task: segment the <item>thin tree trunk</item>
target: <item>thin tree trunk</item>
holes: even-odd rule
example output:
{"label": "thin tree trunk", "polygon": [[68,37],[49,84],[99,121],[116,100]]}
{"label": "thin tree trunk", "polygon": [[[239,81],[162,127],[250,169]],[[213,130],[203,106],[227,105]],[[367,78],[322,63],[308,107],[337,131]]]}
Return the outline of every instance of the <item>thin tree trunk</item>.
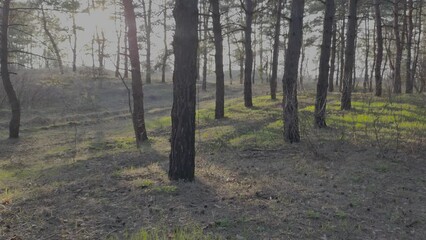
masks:
{"label": "thin tree trunk", "polygon": [[220,20],[220,9],[219,0],[210,0],[212,8],[213,30],[214,35],[215,53],[215,61],[216,83],[216,96],[215,115],[215,119],[219,119],[224,118],[224,95],[225,93],[223,63],[223,45],[222,28]]}
{"label": "thin tree trunk", "polygon": [[128,25],[128,40],[130,57],[132,78],[133,109],[133,123],[137,146],[141,148],[141,144],[148,139],[147,134],[145,126],[144,111],[143,90],[140,67],[139,52],[137,37],[137,31],[135,15],[134,8],[132,0],[123,0],[124,9],[125,13],[125,17]]}
{"label": "thin tree trunk", "polygon": [[[417,71],[418,65],[418,61],[421,50],[420,49],[421,40],[422,32],[422,19],[423,5],[423,1],[420,1],[418,6],[417,9],[417,18],[416,16],[418,29],[417,38],[417,42],[416,40],[414,51],[415,49],[415,55],[414,60],[412,66],[413,78],[415,78]],[[421,88],[417,87],[417,86],[413,79],[414,84],[414,88],[415,86],[418,93],[419,92],[420,93]],[[416,78],[419,79],[419,78],[420,77]]]}
{"label": "thin tree trunk", "polygon": [[207,91],[207,74],[208,54],[208,23],[209,19],[208,14],[207,0],[204,0],[203,11],[204,15],[203,28],[203,34],[204,32],[203,39],[203,69],[202,76],[202,89],[203,91]]}
{"label": "thin tree trunk", "polygon": [[299,69],[299,79],[298,88],[301,90],[305,89],[304,88],[304,84],[303,67],[305,66],[303,66],[305,59],[305,45],[303,43],[303,38],[302,36],[302,40],[301,57]]}
{"label": "thin tree trunk", "polygon": [[120,68],[121,50],[121,45],[122,27],[122,19],[120,15],[120,24],[119,29],[116,29],[117,43],[117,53],[116,62],[115,77],[119,77],[120,75]]}
{"label": "thin tree trunk", "polygon": [[346,18],[346,10],[345,5],[342,5],[343,10],[342,19],[342,24],[340,34],[340,71],[339,86],[339,90],[342,91],[343,89],[344,67],[345,69],[345,38]]}
{"label": "thin tree trunk", "polygon": [[395,68],[394,73],[393,92],[397,94],[400,94],[402,90],[401,89],[401,65],[403,50],[403,46],[401,43],[401,37],[399,27],[399,8],[400,10],[399,4],[400,0],[395,0],[394,5],[393,13],[394,17],[394,21],[393,24],[395,40],[396,51]]}
{"label": "thin tree trunk", "polygon": [[41,6],[41,10],[42,16],[41,18],[44,31],[47,36],[48,36],[49,40],[51,43],[56,56],[61,74],[64,74],[64,72],[62,60],[60,53],[60,51],[56,42],[47,25],[47,21],[45,13],[43,6]]}
{"label": "thin tree trunk", "polygon": [[246,17],[245,34],[245,58],[244,81],[244,99],[245,107],[253,107],[252,96],[252,82],[251,82],[253,62],[252,37],[251,38],[252,33],[252,25],[254,8],[254,4],[252,0],[245,0],[245,7],[244,5]]}
{"label": "thin tree trunk", "polygon": [[2,14],[1,37],[1,59],[0,57],[1,65],[1,75],[3,82],[4,89],[8,97],[12,112],[12,116],[9,125],[9,138],[19,138],[20,120],[21,112],[20,103],[15,91],[11,82],[10,77],[8,66],[8,36],[9,20],[10,0],[4,0],[3,3]]}
{"label": "thin tree trunk", "polygon": [[274,34],[273,56],[272,69],[272,75],[270,81],[270,85],[271,99],[276,101],[277,81],[278,62],[279,56],[280,35],[281,33],[281,21],[283,4],[283,0],[278,0],[278,5],[277,7],[275,27]]}
{"label": "thin tree trunk", "polygon": [[412,43],[414,26],[413,21],[413,11],[414,7],[413,4],[413,0],[408,0],[408,14],[407,18],[408,24],[407,39],[407,43],[406,48],[407,48],[406,69],[406,93],[409,94],[413,93],[414,81],[412,68],[411,63],[412,65]]}
{"label": "thin tree trunk", "polygon": [[374,21],[373,34],[373,63],[370,74],[369,84],[368,88],[369,92],[372,92],[373,90],[373,77],[375,69],[377,56],[377,51],[376,34],[377,30],[376,25],[376,21]]}
{"label": "thin tree trunk", "polygon": [[230,37],[230,33],[228,33],[227,36],[228,55],[228,61],[229,63],[228,68],[230,80],[230,85],[234,84],[233,83],[233,78],[232,67],[232,63],[231,46]]}
{"label": "thin tree trunk", "polygon": [[352,81],[352,76],[355,64],[354,62],[355,48],[356,31],[357,25],[357,10],[358,0],[350,0],[349,5],[348,27],[347,32],[346,40],[345,59],[345,63],[344,70],[342,95],[341,102],[341,110],[351,110]]}
{"label": "thin tree trunk", "polygon": [[171,114],[172,122],[171,149],[169,171],[168,175],[171,180],[178,180],[193,181],[195,169],[195,112],[196,102],[197,54],[198,37],[197,32],[198,13],[197,0],[175,0],[174,16],[176,23],[176,28],[174,38],[174,49],[175,59],[173,79],[173,106]]}
{"label": "thin tree trunk", "polygon": [[382,76],[381,72],[383,56],[383,37],[382,28],[381,11],[380,6],[381,4],[381,0],[374,0],[375,9],[376,27],[376,34],[377,50],[375,66],[375,86],[376,84],[375,95],[377,96],[381,96],[382,94]]}
{"label": "thin tree trunk", "polygon": [[126,20],[125,23],[125,33],[127,34],[124,34],[124,74],[124,78],[128,78],[129,76],[128,77],[129,70],[128,65],[129,67],[128,60],[128,54],[129,50],[128,45],[128,33],[127,35],[128,29],[128,25]]}
{"label": "thin tree trunk", "polygon": [[147,84],[151,84],[152,80],[151,75],[151,38],[152,26],[151,22],[152,18],[152,0],[148,0],[148,9],[146,9],[145,0],[142,0],[142,6],[144,14],[145,30],[146,42],[147,40],[146,47],[146,61],[145,66],[146,76],[146,80],[145,80]]}
{"label": "thin tree trunk", "polygon": [[291,18],[289,30],[288,43],[287,51],[285,61],[283,81],[284,103],[284,109],[283,113],[284,117],[284,139],[291,143],[300,141],[298,111],[297,88],[297,80],[299,59],[302,45],[303,31],[303,17],[305,0],[292,1],[291,12]]}
{"label": "thin tree trunk", "polygon": [[167,0],[164,0],[163,19],[163,35],[164,53],[162,61],[162,83],[165,83],[166,81],[166,69],[168,54],[167,35]]}
{"label": "thin tree trunk", "polygon": [[334,19],[332,35],[332,45],[331,54],[330,73],[329,77],[328,90],[329,92],[333,92],[334,90],[334,78],[336,66],[337,45],[337,26],[336,19]]}
{"label": "thin tree trunk", "polygon": [[365,23],[365,52],[365,60],[364,64],[365,64],[364,68],[364,72],[363,91],[366,92],[367,92],[368,83],[369,79],[369,59],[370,43],[370,39],[369,16],[369,12],[367,12]]}
{"label": "thin tree trunk", "polygon": [[74,9],[72,15],[72,24],[73,22],[72,30],[74,38],[74,44],[73,42],[72,52],[73,56],[72,69],[74,73],[77,71],[76,61],[77,59],[77,30],[75,14],[76,14]]}
{"label": "thin tree trunk", "polygon": [[333,32],[332,34],[335,11],[335,5],[334,0],[326,0],[326,6],[325,15],[323,29],[323,38],[322,42],[320,60],[318,80],[317,87],[317,92],[315,106],[315,126],[319,128],[323,128],[327,126],[326,121],[326,110],[327,94],[329,71],[329,64],[331,49],[332,40]]}
{"label": "thin tree trunk", "polygon": [[[253,60],[252,77],[252,84],[254,85],[255,83],[257,63],[257,32],[255,29],[253,32],[254,37],[253,44]],[[256,22],[254,22],[254,25],[256,25]]]}
{"label": "thin tree trunk", "polygon": [[240,50],[239,48],[239,57],[240,73],[239,75],[240,79],[240,84],[243,84],[244,82],[245,77],[244,76],[244,65],[245,61],[244,54],[245,56],[244,43],[244,31],[241,31],[241,40],[242,46]]}

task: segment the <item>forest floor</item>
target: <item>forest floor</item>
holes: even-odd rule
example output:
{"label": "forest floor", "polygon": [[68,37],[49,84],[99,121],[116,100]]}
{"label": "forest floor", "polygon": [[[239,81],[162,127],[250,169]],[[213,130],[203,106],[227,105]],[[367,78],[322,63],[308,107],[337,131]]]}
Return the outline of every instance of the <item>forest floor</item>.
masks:
{"label": "forest floor", "polygon": [[102,84],[70,78],[64,90],[45,103],[24,110],[20,140],[7,140],[8,109],[0,109],[0,239],[141,239],[150,234],[165,239],[186,235],[191,239],[425,239],[426,229],[426,95],[375,98],[368,94],[354,93],[353,111],[339,111],[339,93],[330,94],[328,105],[328,129],[319,130],[312,127],[314,96],[312,90],[299,93],[301,143],[291,144],[282,141],[282,101],[271,101],[267,95],[267,84],[255,84],[254,108],[245,109],[242,102],[242,85],[227,85],[226,119],[214,121],[214,86],[210,85],[207,93],[200,92],[196,142],[196,179],[194,183],[170,182],[167,177],[170,127],[171,83],[145,85],[147,128],[150,140],[139,151],[135,147],[130,117],[128,113],[126,89],[116,80],[105,80]]}

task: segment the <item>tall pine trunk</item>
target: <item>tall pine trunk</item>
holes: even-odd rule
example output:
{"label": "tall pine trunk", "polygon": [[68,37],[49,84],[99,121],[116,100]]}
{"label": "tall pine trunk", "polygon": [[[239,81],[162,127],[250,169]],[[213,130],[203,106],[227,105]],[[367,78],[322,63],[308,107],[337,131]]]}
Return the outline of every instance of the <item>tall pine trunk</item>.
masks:
{"label": "tall pine trunk", "polygon": [[167,35],[167,0],[164,0],[163,17],[163,35],[164,53],[162,61],[162,78],[161,82],[164,83],[166,82],[166,69],[168,54]]}
{"label": "tall pine trunk", "polygon": [[131,64],[132,82],[133,106],[133,123],[137,146],[140,147],[142,143],[148,139],[146,130],[145,125],[144,113],[143,92],[142,80],[140,68],[139,51],[137,37],[137,31],[135,15],[134,8],[132,0],[122,0],[124,6],[125,16],[128,27],[128,33],[129,55]]}
{"label": "tall pine trunk", "polygon": [[341,102],[341,110],[351,110],[351,97],[353,88],[352,85],[353,76],[352,76],[355,64],[354,62],[355,58],[354,59],[355,53],[355,44],[357,24],[357,10],[358,0],[350,0],[349,5],[348,27],[346,37],[345,62],[343,77],[343,84]]}
{"label": "tall pine trunk", "polygon": [[244,80],[244,99],[245,107],[253,107],[252,96],[252,78],[251,80],[252,75],[253,61],[252,38],[252,26],[254,9],[254,5],[253,0],[245,0],[245,4],[244,7],[246,17],[245,34],[244,42],[245,54]]}
{"label": "tall pine trunk", "polygon": [[380,7],[381,3],[381,0],[374,0],[375,9],[376,31],[376,35],[377,49],[375,65],[375,95],[377,96],[381,96],[382,94],[382,73],[381,73],[383,57],[383,39],[382,26],[381,11]]}
{"label": "tall pine trunk", "polygon": [[204,16],[203,27],[203,60],[202,79],[202,89],[203,91],[207,91],[207,76],[208,52],[208,23],[209,19],[208,14],[207,0],[204,0],[203,9]]}
{"label": "tall pine trunk", "polygon": [[332,46],[331,53],[330,72],[329,77],[328,90],[329,92],[333,92],[334,90],[334,77],[336,68],[336,64],[337,46],[337,24],[335,19],[334,19],[332,35]]}
{"label": "tall pine trunk", "polygon": [[272,70],[272,72],[270,81],[270,85],[271,99],[276,101],[277,81],[278,62],[279,56],[280,35],[281,33],[281,20],[282,16],[283,0],[278,0],[278,4],[276,14],[275,23],[273,51]]}
{"label": "tall pine trunk", "polygon": [[400,0],[396,0],[394,3],[394,7],[393,11],[394,19],[393,25],[395,38],[396,52],[395,67],[394,73],[393,92],[397,94],[401,94],[401,65],[403,50],[403,46],[401,42],[401,36],[399,26],[399,12],[400,8],[399,4]]}
{"label": "tall pine trunk", "polygon": [[152,0],[148,0],[148,9],[146,9],[146,7],[145,0],[141,0],[144,14],[145,29],[146,43],[146,62],[145,64],[146,78],[145,80],[147,84],[151,84],[152,80],[151,75],[152,70],[151,63],[151,43],[152,23],[151,25],[152,17]]}
{"label": "tall pine trunk", "polygon": [[414,27],[413,18],[413,12],[414,8],[413,4],[413,0],[408,0],[408,11],[407,22],[408,26],[407,33],[407,42],[406,47],[407,51],[406,66],[406,93],[409,94],[413,93],[414,83],[414,74],[412,70],[412,44]]}
{"label": "tall pine trunk", "polygon": [[195,169],[195,120],[196,98],[197,60],[197,54],[198,38],[197,31],[198,15],[197,0],[176,0],[173,14],[176,22],[176,28],[174,38],[174,50],[175,58],[173,78],[173,105],[171,114],[172,124],[171,147],[169,171],[168,175],[171,180],[180,180],[193,181]]}
{"label": "tall pine trunk", "polygon": [[225,93],[224,86],[224,82],[223,59],[223,45],[222,28],[220,20],[220,7],[219,0],[210,0],[212,8],[213,30],[214,35],[215,53],[215,61],[216,83],[216,96],[215,115],[215,119],[220,119],[224,117],[224,91]]}
{"label": "tall pine trunk", "polygon": [[3,83],[4,89],[8,97],[9,103],[11,107],[12,115],[9,125],[9,138],[19,138],[20,120],[21,112],[20,103],[15,91],[11,82],[10,77],[8,66],[8,40],[9,20],[10,0],[4,0],[3,3],[2,14],[1,37],[1,59],[0,57],[1,65],[1,75]]}
{"label": "tall pine trunk", "polygon": [[327,126],[326,123],[326,106],[328,86],[329,68],[329,63],[331,50],[331,46],[333,33],[332,34],[335,11],[335,4],[334,0],[326,0],[326,6],[325,15],[323,29],[323,38],[322,42],[320,60],[318,80],[317,87],[317,92],[315,106],[315,126],[319,128],[323,128]]}
{"label": "tall pine trunk", "polygon": [[298,72],[298,67],[302,45],[303,31],[303,17],[305,0],[292,1],[291,12],[291,18],[288,35],[288,44],[284,68],[283,84],[284,100],[283,98],[284,106],[284,139],[291,143],[300,141],[299,123],[298,114],[297,86]]}

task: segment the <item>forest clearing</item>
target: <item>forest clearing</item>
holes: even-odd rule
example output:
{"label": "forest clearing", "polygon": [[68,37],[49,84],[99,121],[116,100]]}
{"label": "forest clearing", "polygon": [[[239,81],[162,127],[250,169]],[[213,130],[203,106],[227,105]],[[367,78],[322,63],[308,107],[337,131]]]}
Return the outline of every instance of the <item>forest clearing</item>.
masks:
{"label": "forest clearing", "polygon": [[0,239],[11,240],[43,239],[164,240],[353,239],[426,239],[426,38],[423,0],[164,0],[1,0],[0,19],[0,192]]}
{"label": "forest clearing", "polygon": [[[70,78],[65,84],[69,95],[86,93],[93,98],[73,105],[74,111],[66,114],[62,103],[43,110],[27,109],[20,141],[4,140],[7,135],[5,123],[2,125],[0,150],[1,162],[1,237],[7,239],[65,239],[123,239],[125,234],[134,235],[141,230],[168,238],[175,229],[188,229],[190,237],[184,239],[217,239],[421,239],[425,236],[426,210],[426,164],[425,160],[426,120],[425,96],[396,96],[389,98],[377,98],[362,94],[354,95],[354,111],[346,112],[339,109],[337,94],[331,95],[328,113],[331,127],[325,130],[313,128],[313,97],[311,91],[300,93],[301,130],[306,139],[298,144],[285,143],[282,138],[282,107],[280,101],[272,101],[265,95],[268,90],[266,85],[257,85],[254,100],[255,108],[247,109],[242,105],[240,85],[227,86],[229,99],[226,105],[227,119],[215,120],[211,93],[201,93],[197,117],[196,150],[196,180],[192,183],[174,182],[167,179],[170,123],[171,85],[158,83],[147,86],[146,105],[147,128],[151,139],[138,150],[135,146],[133,132],[126,102],[126,90],[117,79],[105,79],[102,88],[90,79],[86,81]],[[7,122],[6,114],[2,114],[1,122]]]}

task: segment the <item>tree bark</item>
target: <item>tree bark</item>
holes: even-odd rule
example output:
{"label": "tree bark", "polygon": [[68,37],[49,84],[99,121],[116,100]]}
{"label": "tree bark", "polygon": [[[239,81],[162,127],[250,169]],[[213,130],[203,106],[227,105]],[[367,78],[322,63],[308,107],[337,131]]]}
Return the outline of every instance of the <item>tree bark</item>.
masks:
{"label": "tree bark", "polygon": [[270,81],[270,85],[271,99],[276,101],[277,81],[278,62],[279,56],[279,46],[280,44],[281,26],[282,11],[283,5],[283,0],[278,0],[277,12],[276,12],[274,36],[273,52],[272,69],[272,73]]}
{"label": "tree bark", "polygon": [[343,78],[343,84],[341,102],[341,110],[351,110],[352,81],[352,77],[354,66],[355,45],[357,22],[357,10],[358,0],[350,0],[349,5],[348,27],[346,37],[345,62]]}
{"label": "tree bark", "polygon": [[401,65],[403,50],[403,46],[401,43],[401,38],[399,26],[399,11],[400,7],[399,4],[400,0],[395,0],[394,5],[393,13],[394,17],[394,21],[393,24],[395,39],[396,53],[395,66],[394,75],[393,92],[397,94],[401,94]]}
{"label": "tree bark", "polygon": [[47,25],[47,21],[45,13],[43,6],[41,6],[41,9],[42,17],[41,17],[43,28],[51,43],[56,56],[61,74],[64,74],[64,72],[62,60],[60,53],[60,51],[56,42]]}
{"label": "tree bark", "polygon": [[300,141],[299,123],[298,114],[297,85],[298,66],[300,58],[300,54],[302,45],[303,31],[303,17],[305,0],[292,1],[291,12],[291,18],[288,35],[288,46],[285,61],[283,81],[284,103],[284,139],[291,143]]}
{"label": "tree bark", "polygon": [[137,37],[137,31],[135,15],[134,8],[132,0],[122,0],[124,6],[125,16],[128,27],[128,40],[130,59],[131,64],[132,82],[133,108],[133,123],[137,146],[140,147],[142,143],[148,139],[146,130],[145,125],[144,113],[143,90],[140,67],[139,52]]}
{"label": "tree bark", "polygon": [[210,0],[212,8],[212,14],[214,39],[215,43],[215,61],[216,83],[216,96],[215,115],[215,119],[219,119],[224,118],[224,98],[225,90],[224,81],[223,58],[223,45],[222,28],[220,20],[220,9],[219,0]]}
{"label": "tree bark", "polygon": [[162,61],[162,83],[165,83],[166,81],[166,69],[168,54],[167,35],[167,0],[164,0],[163,19],[163,34],[164,40],[163,38],[164,49],[164,53]]}
{"label": "tree bark", "polygon": [[146,61],[145,65],[146,75],[146,80],[145,80],[147,84],[151,84],[152,80],[151,75],[152,70],[151,63],[151,43],[152,23],[151,25],[152,17],[152,0],[148,0],[148,9],[146,9],[145,0],[142,0],[142,5],[144,13],[145,30],[146,38]]}
{"label": "tree bark", "polygon": [[317,92],[315,106],[315,126],[319,128],[327,127],[326,122],[326,110],[327,94],[328,86],[329,68],[329,64],[331,49],[331,45],[333,33],[332,34],[335,11],[335,4],[334,0],[326,0],[326,6],[325,15],[323,29],[323,38],[322,42],[320,60],[318,80],[317,87]]}
{"label": "tree bark", "polygon": [[377,96],[381,96],[382,94],[382,75],[381,73],[383,57],[383,37],[382,28],[381,11],[380,7],[381,3],[381,0],[374,0],[375,9],[376,29],[376,33],[377,51],[375,65],[375,95]]}
{"label": "tree bark", "polygon": [[252,84],[251,80],[253,67],[253,61],[252,38],[252,25],[253,19],[254,5],[253,0],[245,0],[245,4],[243,7],[245,11],[246,19],[244,44],[245,50],[245,56],[244,79],[244,99],[245,107],[253,107],[252,96]]}
{"label": "tree bark", "polygon": [[413,21],[413,11],[414,7],[413,4],[413,0],[408,0],[408,14],[407,19],[408,23],[407,38],[407,43],[406,47],[407,51],[406,66],[406,93],[409,94],[413,93],[414,81],[414,72],[413,74],[411,63],[412,65],[412,43],[414,26]]}
{"label": "tree bark", "polygon": [[12,115],[9,125],[9,138],[19,138],[20,120],[21,112],[20,103],[15,91],[11,82],[10,77],[8,66],[8,36],[10,4],[10,0],[4,0],[3,3],[2,14],[1,37],[1,75],[3,82],[4,89],[8,97],[9,102],[11,107]]}
{"label": "tree bark", "polygon": [[330,73],[329,77],[328,90],[329,92],[333,92],[334,90],[334,77],[336,68],[336,64],[337,46],[337,28],[336,19],[334,18],[333,28],[332,35],[332,45],[331,54]]}
{"label": "tree bark", "polygon": [[130,77],[128,75],[129,71],[128,64],[128,51],[129,53],[128,44],[128,33],[127,35],[128,29],[128,25],[126,20],[125,23],[125,33],[127,34],[124,34],[124,74],[123,74],[125,79],[126,78]]}
{"label": "tree bark", "polygon": [[197,31],[198,15],[197,0],[176,0],[173,14],[176,22],[176,28],[174,38],[174,50],[175,58],[173,80],[173,105],[171,114],[172,122],[171,149],[169,171],[168,177],[172,180],[178,180],[193,181],[195,168],[195,114],[196,100],[197,54],[198,38]]}
{"label": "tree bark", "polygon": [[204,15],[203,28],[203,34],[204,32],[203,39],[203,58],[202,83],[202,89],[203,91],[207,91],[207,74],[208,54],[208,20],[209,22],[207,2],[209,0],[204,0],[203,11]]}
{"label": "tree bark", "polygon": [[75,73],[77,70],[76,62],[77,58],[77,33],[76,18],[76,14],[75,10],[73,10],[72,17],[72,31],[74,38],[74,40],[72,50],[73,57],[72,68],[73,72]]}
{"label": "tree bark", "polygon": [[363,92],[367,92],[368,85],[369,79],[369,61],[370,43],[370,37],[369,18],[369,12],[367,11],[365,23],[365,48],[366,48],[365,52],[364,71]]}

